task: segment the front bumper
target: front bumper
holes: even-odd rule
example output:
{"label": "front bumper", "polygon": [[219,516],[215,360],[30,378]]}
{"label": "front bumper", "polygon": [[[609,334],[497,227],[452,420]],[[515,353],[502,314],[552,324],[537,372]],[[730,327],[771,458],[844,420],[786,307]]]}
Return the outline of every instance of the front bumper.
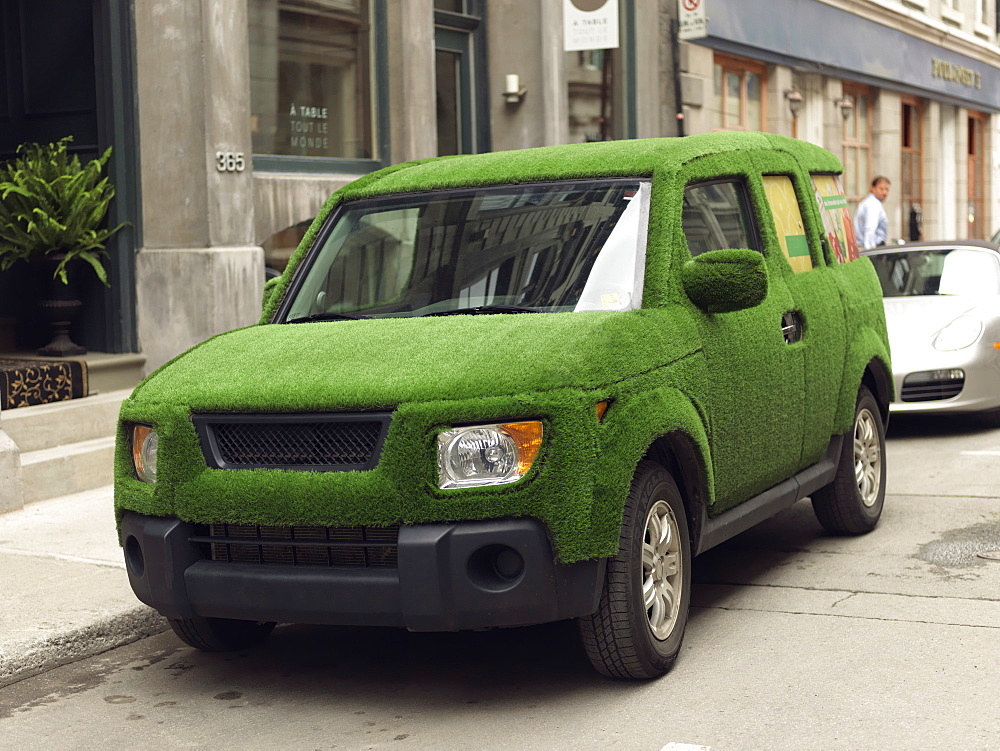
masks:
{"label": "front bumper", "polygon": [[[147,516],[127,511],[120,524],[129,583],[138,598],[168,618],[215,617],[247,620],[340,625],[396,626],[415,631],[448,631],[534,624],[587,615],[597,610],[606,559],[594,559],[566,565],[556,563],[544,526],[536,519],[509,519],[400,526],[396,568],[324,568],[212,561],[207,555],[196,525],[171,518]],[[503,566],[492,565],[502,553]]]}

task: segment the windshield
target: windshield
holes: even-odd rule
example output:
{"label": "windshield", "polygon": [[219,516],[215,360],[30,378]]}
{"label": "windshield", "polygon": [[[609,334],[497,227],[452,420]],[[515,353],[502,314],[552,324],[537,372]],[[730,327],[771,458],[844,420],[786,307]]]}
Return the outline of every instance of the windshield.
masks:
{"label": "windshield", "polygon": [[944,247],[940,248],[879,253],[868,256],[874,265],[885,297],[920,295],[995,295],[1000,293],[1000,267],[996,253],[986,250]]}
{"label": "windshield", "polygon": [[278,320],[289,322],[306,319],[435,315],[457,312],[495,312],[623,310],[640,307],[650,183],[637,180],[599,180],[442,191],[354,201],[339,208],[299,275]]}

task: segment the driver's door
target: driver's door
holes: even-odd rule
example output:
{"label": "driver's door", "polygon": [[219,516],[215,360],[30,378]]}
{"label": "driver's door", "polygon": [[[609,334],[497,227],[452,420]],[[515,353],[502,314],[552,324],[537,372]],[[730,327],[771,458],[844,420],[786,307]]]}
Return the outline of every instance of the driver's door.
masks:
{"label": "driver's door", "polygon": [[749,248],[765,254],[769,290],[763,302],[749,309],[723,313],[697,312],[696,317],[708,372],[706,401],[716,491],[712,514],[730,508],[794,474],[800,459],[803,422],[803,360],[801,350],[788,344],[782,330],[782,316],[793,307],[791,295],[784,282],[775,248],[766,247],[759,228],[763,225],[750,200],[748,177],[743,176],[691,183],[686,185],[682,221],[685,240],[691,255],[727,248]]}

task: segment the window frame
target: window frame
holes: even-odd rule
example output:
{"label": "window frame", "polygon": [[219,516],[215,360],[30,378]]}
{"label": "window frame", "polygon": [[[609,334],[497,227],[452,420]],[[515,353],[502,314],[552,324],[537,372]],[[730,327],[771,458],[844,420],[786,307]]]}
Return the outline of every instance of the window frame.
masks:
{"label": "window frame", "polygon": [[[858,167],[860,174],[856,186],[860,190],[855,194],[850,193],[845,189],[846,200],[852,205],[852,214],[858,203],[868,194],[872,177],[873,129],[873,92],[870,87],[858,84],[843,82],[842,96],[851,98],[853,105],[849,117],[844,120],[842,132],[842,157],[846,171],[848,149],[858,149],[859,155],[864,152],[865,162],[863,170]],[[860,97],[865,97],[867,104],[864,123],[859,122],[859,112],[858,101]],[[848,133],[848,123],[853,123],[856,135],[852,138]],[[864,133],[860,133],[863,125]]]}
{"label": "window frame", "polygon": [[[908,230],[910,208],[916,203],[923,208],[923,174],[924,168],[923,159],[924,153],[923,146],[925,131],[924,123],[925,101],[919,98],[906,95],[901,97],[900,103],[901,125],[900,130],[901,170],[899,192],[903,227]],[[915,161],[915,175],[911,176],[915,179],[916,192],[909,192],[907,169],[907,154]],[[917,144],[912,143],[912,122],[917,123]],[[911,108],[910,129],[907,129],[906,107]]]}
{"label": "window frame", "polygon": [[371,101],[372,109],[373,143],[378,157],[371,159],[360,159],[293,155],[251,154],[251,161],[254,172],[269,173],[293,173],[316,174],[342,173],[362,175],[391,164],[389,97],[388,42],[386,0],[368,0],[370,9]]}
{"label": "window frame", "polygon": [[[713,96],[720,96],[720,109],[713,111],[713,118],[718,115],[722,121],[713,125],[712,131],[765,131],[767,123],[767,65],[761,62],[715,53],[713,60],[713,89],[715,84],[715,68],[720,66],[722,74],[722,92],[713,91]],[[728,73],[737,73],[740,79],[740,110],[738,126],[730,126],[726,124],[727,109],[726,111],[725,78]],[[753,73],[759,76],[760,82],[760,120],[759,127],[754,127],[747,122],[747,73]]]}
{"label": "window frame", "polygon": [[[463,12],[456,12],[434,8],[435,55],[438,50],[460,55],[459,85],[461,89],[458,114],[461,130],[459,137],[460,147],[459,154],[482,153],[491,150],[489,79],[487,39],[487,10],[485,0],[463,0]],[[440,156],[435,136],[435,150]]]}

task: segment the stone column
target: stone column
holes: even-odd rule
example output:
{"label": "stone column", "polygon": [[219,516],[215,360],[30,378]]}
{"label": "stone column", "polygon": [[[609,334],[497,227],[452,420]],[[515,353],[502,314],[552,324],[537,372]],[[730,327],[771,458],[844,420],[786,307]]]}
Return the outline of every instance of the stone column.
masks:
{"label": "stone column", "polygon": [[437,142],[435,63],[435,33],[433,0],[390,0],[388,7],[389,75],[392,153],[389,161],[396,163],[437,156]]}
{"label": "stone column", "polygon": [[22,473],[19,449],[2,427],[2,411],[0,411],[0,513],[18,509],[23,506],[22,483]]}
{"label": "stone column", "polygon": [[902,119],[900,94],[883,88],[878,94],[874,109],[872,169],[873,174],[867,178],[868,185],[874,175],[884,175],[890,179],[892,186],[884,207],[889,219],[888,235],[889,241],[902,236],[903,229],[901,192],[902,184],[901,130]]}
{"label": "stone column", "polygon": [[150,370],[203,339],[220,332],[255,322],[259,315],[263,275],[263,254],[254,236],[247,6],[245,0],[192,0],[188,2],[137,3],[135,9],[142,200],[142,244],[136,262],[138,336]]}

